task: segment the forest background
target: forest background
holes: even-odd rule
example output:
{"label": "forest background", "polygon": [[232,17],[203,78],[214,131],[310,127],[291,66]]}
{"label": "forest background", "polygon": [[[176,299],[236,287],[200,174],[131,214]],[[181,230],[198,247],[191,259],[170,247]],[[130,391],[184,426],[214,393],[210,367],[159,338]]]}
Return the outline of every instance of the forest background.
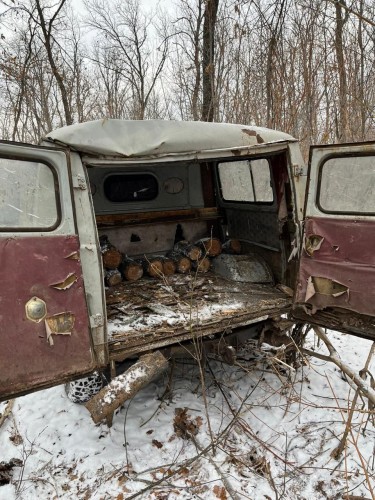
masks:
{"label": "forest background", "polygon": [[137,0],[85,0],[78,3],[67,0],[0,0],[0,138],[35,143],[50,130],[72,123],[102,118],[199,120],[253,124],[283,130],[299,139],[306,158],[310,144],[361,141],[375,138],[375,2],[371,0],[203,0],[177,0],[154,3]]}

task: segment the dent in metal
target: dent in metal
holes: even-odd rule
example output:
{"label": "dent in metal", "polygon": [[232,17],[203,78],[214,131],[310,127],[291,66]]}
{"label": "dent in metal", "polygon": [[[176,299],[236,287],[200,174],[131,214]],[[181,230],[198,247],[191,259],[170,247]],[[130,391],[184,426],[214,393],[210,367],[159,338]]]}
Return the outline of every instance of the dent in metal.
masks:
{"label": "dent in metal", "polygon": [[78,278],[74,273],[70,273],[63,281],[55,284],[51,284],[50,286],[59,290],[66,290],[70,288],[76,281],[77,283]]}
{"label": "dent in metal", "polygon": [[108,119],[104,122],[99,120],[67,126],[49,133],[45,140],[69,146],[80,152],[95,155],[103,155],[126,158],[148,157],[148,158],[166,155],[193,152],[198,154],[203,151],[214,151],[224,149],[234,149],[245,146],[253,147],[260,144],[278,141],[295,141],[293,137],[287,134],[266,128],[234,124],[159,120],[130,120]]}
{"label": "dent in metal", "polygon": [[306,303],[312,297],[316,294],[338,298],[346,293],[349,298],[349,288],[346,286],[336,281],[332,280],[328,278],[309,276],[308,280],[305,299]]}
{"label": "dent in metal", "polygon": [[55,344],[51,335],[71,335],[74,326],[75,320],[75,315],[69,312],[63,312],[50,317],[45,319],[45,323],[47,338],[48,341],[51,346]]}
{"label": "dent in metal", "polygon": [[319,235],[313,234],[305,238],[304,250],[305,250],[307,254],[311,257],[315,251],[318,251],[321,247],[322,244],[325,238]]}
{"label": "dent in metal", "polygon": [[26,317],[30,320],[37,323],[41,321],[46,317],[47,313],[47,306],[45,302],[41,299],[35,296],[34,295],[25,305]]}

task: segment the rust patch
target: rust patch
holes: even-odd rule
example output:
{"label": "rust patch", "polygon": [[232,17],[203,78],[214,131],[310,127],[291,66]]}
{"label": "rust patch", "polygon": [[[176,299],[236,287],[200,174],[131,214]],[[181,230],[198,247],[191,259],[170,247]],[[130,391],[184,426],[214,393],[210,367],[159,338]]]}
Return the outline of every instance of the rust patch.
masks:
{"label": "rust patch", "polygon": [[326,296],[330,296],[336,298],[346,293],[349,297],[349,288],[346,286],[336,281],[332,280],[328,278],[320,277],[316,277],[310,276],[308,279],[305,301],[307,302],[312,297],[316,294]]}
{"label": "rust patch", "polygon": [[79,261],[80,260],[80,256],[79,251],[75,251],[71,253],[64,258],[66,259]]}
{"label": "rust patch", "polygon": [[305,252],[311,257],[312,256],[314,252],[319,250],[325,238],[319,235],[313,234],[306,237],[304,247]]}
{"label": "rust patch", "polygon": [[75,315],[69,312],[63,312],[50,317],[45,319],[46,332],[48,341],[51,346],[55,344],[54,343],[52,335],[71,335],[74,326],[75,320]]}
{"label": "rust patch", "polygon": [[232,149],[231,152],[234,156],[239,156],[241,155],[241,151],[237,149]]}
{"label": "rust patch", "polygon": [[78,278],[74,273],[70,273],[63,281],[55,284],[51,284],[50,286],[59,290],[66,290],[70,288],[76,281],[77,283]]}
{"label": "rust patch", "polygon": [[257,137],[257,135],[256,131],[247,129],[242,129],[242,131],[243,133],[252,137]]}
{"label": "rust patch", "polygon": [[263,138],[258,134],[256,134],[257,143],[260,144],[264,143],[265,142]]}

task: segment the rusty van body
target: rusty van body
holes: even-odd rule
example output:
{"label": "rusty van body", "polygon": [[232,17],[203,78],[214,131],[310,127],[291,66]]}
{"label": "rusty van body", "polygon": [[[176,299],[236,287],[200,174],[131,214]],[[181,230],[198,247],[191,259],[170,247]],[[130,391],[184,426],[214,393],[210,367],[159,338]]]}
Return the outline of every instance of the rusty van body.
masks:
{"label": "rusty van body", "polygon": [[[159,349],[168,357],[178,346],[187,346],[192,339],[221,340],[236,334],[243,339],[254,335],[266,325],[288,315],[294,321],[321,325],[375,340],[375,257],[373,253],[375,217],[375,143],[312,147],[308,169],[304,166],[297,140],[284,133],[251,126],[189,122],[104,120],[69,126],[50,133],[39,146],[2,141],[0,145],[0,268],[1,278],[0,311],[0,400],[76,379],[114,363]],[[233,238],[241,242],[241,255],[220,257],[212,262],[212,270],[205,274],[197,272],[122,282],[116,287],[105,287],[99,237],[104,235],[123,254],[135,259],[167,253],[179,240],[195,241],[214,236],[223,242]]]}

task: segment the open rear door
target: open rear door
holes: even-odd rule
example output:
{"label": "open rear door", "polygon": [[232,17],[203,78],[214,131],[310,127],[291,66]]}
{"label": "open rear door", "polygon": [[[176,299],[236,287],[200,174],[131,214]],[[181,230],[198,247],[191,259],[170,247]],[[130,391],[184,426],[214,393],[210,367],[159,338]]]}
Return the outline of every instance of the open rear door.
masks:
{"label": "open rear door", "polygon": [[312,147],[310,153],[309,174],[305,212],[304,236],[302,245],[299,272],[297,280],[293,314],[294,318],[370,338],[375,340],[375,147],[375,143]]}
{"label": "open rear door", "polygon": [[80,245],[72,202],[72,185],[66,153],[60,150],[0,142],[0,323],[0,400],[39,388],[57,384],[74,377],[92,371],[96,365],[91,342],[88,309],[86,301],[80,258]]}

